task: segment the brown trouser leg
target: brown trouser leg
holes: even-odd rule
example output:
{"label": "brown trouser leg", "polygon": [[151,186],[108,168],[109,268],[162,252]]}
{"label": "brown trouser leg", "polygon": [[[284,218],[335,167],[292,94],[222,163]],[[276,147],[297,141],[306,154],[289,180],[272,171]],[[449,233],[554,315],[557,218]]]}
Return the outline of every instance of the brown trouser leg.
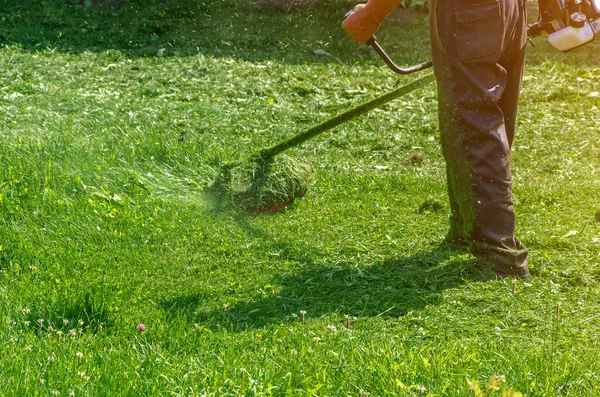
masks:
{"label": "brown trouser leg", "polygon": [[525,0],[431,0],[431,37],[434,68],[438,83],[439,115],[442,149],[446,161],[448,188],[451,207],[450,239],[470,244],[475,255],[493,263],[495,271],[506,274],[527,274],[527,250],[515,236],[515,218],[512,197],[512,182],[509,162],[511,145],[513,141],[523,70],[526,30]]}

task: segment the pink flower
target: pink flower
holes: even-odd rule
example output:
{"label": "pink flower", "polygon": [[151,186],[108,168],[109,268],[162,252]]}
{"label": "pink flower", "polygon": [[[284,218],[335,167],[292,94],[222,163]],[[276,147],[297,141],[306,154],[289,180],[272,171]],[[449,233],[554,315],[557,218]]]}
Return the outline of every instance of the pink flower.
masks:
{"label": "pink flower", "polygon": [[138,324],[136,328],[137,328],[138,331],[144,331],[146,330],[146,326],[142,323],[141,323],[139,324]]}

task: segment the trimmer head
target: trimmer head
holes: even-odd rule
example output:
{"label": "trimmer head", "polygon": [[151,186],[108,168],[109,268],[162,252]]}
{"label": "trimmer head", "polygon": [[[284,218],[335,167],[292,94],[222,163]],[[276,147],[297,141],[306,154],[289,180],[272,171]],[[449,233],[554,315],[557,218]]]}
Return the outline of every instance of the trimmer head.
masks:
{"label": "trimmer head", "polygon": [[220,194],[230,199],[234,204],[250,214],[257,214],[275,211],[294,203],[295,199],[303,197],[307,192],[314,179],[313,170],[309,163],[283,154],[268,160],[258,155],[245,162],[227,164],[222,167],[211,187]]}

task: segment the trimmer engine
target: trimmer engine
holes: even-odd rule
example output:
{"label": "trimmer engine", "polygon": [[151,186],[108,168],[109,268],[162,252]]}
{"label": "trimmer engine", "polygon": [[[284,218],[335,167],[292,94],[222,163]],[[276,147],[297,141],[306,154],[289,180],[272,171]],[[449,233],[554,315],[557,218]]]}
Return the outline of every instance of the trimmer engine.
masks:
{"label": "trimmer engine", "polygon": [[537,37],[543,33],[547,33],[549,42],[556,48],[561,51],[566,52],[582,46],[591,42],[600,34],[600,0],[538,0],[539,8],[539,16],[538,21],[528,26],[528,37]]}

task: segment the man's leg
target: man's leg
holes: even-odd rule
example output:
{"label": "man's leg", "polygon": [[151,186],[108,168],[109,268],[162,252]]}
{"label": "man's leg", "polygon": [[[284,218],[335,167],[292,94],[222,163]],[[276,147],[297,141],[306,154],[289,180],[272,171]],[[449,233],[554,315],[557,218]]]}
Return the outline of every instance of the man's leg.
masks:
{"label": "man's leg", "polygon": [[486,261],[493,263],[493,269],[500,275],[528,275],[527,250],[515,236],[515,219],[512,198],[512,180],[509,163],[523,66],[523,51],[525,43],[525,5],[523,1],[505,0],[431,0],[431,35],[434,66],[438,84],[440,128],[443,153],[446,160],[448,187],[451,209],[450,239],[470,242],[473,253]]}

